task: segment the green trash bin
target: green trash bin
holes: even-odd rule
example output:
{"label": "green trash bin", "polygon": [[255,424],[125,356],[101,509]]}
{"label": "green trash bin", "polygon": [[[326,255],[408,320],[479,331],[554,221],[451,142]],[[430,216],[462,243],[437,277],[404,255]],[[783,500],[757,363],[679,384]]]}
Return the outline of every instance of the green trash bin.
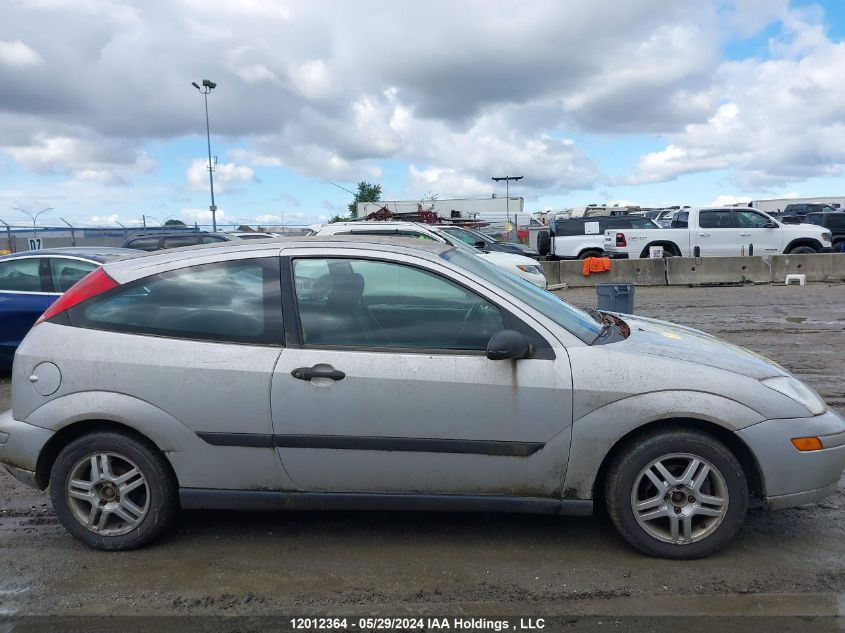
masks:
{"label": "green trash bin", "polygon": [[619,284],[601,283],[596,285],[597,299],[597,306],[600,311],[615,312],[625,314],[634,314],[634,305],[635,285],[626,283]]}

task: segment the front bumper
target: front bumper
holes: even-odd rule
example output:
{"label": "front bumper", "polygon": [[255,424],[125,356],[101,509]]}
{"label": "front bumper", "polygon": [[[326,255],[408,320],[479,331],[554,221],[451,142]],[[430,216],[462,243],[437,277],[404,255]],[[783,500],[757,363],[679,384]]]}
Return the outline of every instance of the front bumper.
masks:
{"label": "front bumper", "polygon": [[820,250],[821,253],[831,253],[834,251],[833,250],[832,246],[828,247],[822,247]]}
{"label": "front bumper", "polygon": [[15,420],[10,411],[0,414],[0,463],[14,476],[19,480],[33,487],[39,487],[35,476],[37,461],[42,449],[49,439],[54,435],[53,431]]}
{"label": "front bumper", "polygon": [[[749,447],[756,457],[762,473],[766,507],[770,509],[779,509],[818,501],[830,495],[836,488],[845,465],[845,420],[836,413],[829,410],[823,414],[807,418],[766,420],[736,432]],[[821,441],[823,448],[819,450],[800,452],[791,443],[792,438],[817,436]]]}

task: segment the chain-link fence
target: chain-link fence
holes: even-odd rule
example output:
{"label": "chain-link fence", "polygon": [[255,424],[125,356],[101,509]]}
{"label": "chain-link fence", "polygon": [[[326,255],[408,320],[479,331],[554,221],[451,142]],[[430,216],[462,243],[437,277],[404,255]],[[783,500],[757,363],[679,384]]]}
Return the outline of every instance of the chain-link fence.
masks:
{"label": "chain-link fence", "polygon": [[[212,231],[212,225],[137,227],[139,226],[115,227],[77,227],[73,226],[57,227],[27,227],[21,224],[7,224],[0,222],[0,255],[30,250],[75,246],[80,247],[88,246],[99,247],[120,247],[129,236],[166,232],[181,232]],[[229,225],[217,224],[217,232],[234,231],[244,229],[260,232],[269,232],[280,235],[302,235],[305,231],[305,227],[288,225],[282,226],[247,225],[243,224]]]}

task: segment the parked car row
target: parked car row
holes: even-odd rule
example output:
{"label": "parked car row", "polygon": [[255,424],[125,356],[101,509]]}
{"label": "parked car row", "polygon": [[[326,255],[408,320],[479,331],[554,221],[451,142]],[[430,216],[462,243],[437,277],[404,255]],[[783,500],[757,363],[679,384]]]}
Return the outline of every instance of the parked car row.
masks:
{"label": "parked car row", "polygon": [[648,258],[651,247],[661,247],[665,256],[728,256],[819,253],[831,251],[831,232],[823,227],[806,224],[794,225],[782,224],[760,210],[742,207],[686,208],[675,215],[670,228],[615,230],[604,231],[604,250],[613,258]]}
{"label": "parked car row", "polygon": [[555,218],[547,228],[536,232],[537,251],[547,259],[581,259],[598,256],[632,258],[649,257],[651,247],[661,247],[665,256],[720,256],[816,253],[845,251],[845,212],[829,207],[810,213],[791,224],[788,217],[781,220],[756,209],[744,207],[714,207],[708,208],[673,207],[660,210],[649,209],[637,214],[580,218]]}
{"label": "parked car row", "polygon": [[546,231],[542,231],[538,236],[538,252],[550,259],[582,259],[604,255],[604,233],[609,230],[660,228],[653,220],[640,215],[619,215],[617,216],[603,216],[554,220]]}
{"label": "parked car row", "polygon": [[[497,511],[587,515],[602,505],[624,540],[649,555],[683,559],[705,556],[732,540],[752,503],[775,509],[817,501],[834,492],[845,462],[845,422],[810,389],[775,363],[698,331],[657,320],[603,313],[596,318],[492,263],[494,259],[432,228],[396,239],[357,223],[332,226],[347,234],[278,241],[237,241],[161,251],[104,263],[74,285],[43,314],[17,350],[12,378],[13,410],[0,414],[0,461],[20,482],[49,491],[59,522],[82,543],[105,550],[126,550],[147,544],[168,528],[178,509],[341,509]],[[39,283],[56,284],[49,253],[37,268]]]}
{"label": "parked car row", "polygon": [[[470,254],[476,255],[518,276],[543,289],[548,285],[541,266],[536,260],[520,253],[525,251],[514,252],[510,243],[499,243],[493,244],[492,240],[477,239],[469,232],[456,227],[397,221],[353,221],[327,224],[315,230],[316,236],[339,235],[364,236],[403,237],[447,243]],[[468,239],[473,239],[473,247],[467,244]],[[495,245],[496,249],[487,249],[488,245]]]}

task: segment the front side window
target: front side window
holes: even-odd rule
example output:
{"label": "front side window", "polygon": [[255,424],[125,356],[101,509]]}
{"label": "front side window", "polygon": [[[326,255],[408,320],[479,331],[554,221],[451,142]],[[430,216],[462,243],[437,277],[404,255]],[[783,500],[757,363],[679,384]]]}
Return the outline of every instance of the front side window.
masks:
{"label": "front side window", "polygon": [[0,291],[33,292],[41,292],[42,290],[39,269],[40,258],[27,258],[25,259],[12,259],[0,263]]}
{"label": "front side window", "polygon": [[55,292],[63,293],[89,273],[98,267],[98,263],[62,258],[50,258],[50,271]]}
{"label": "front side window", "polygon": [[739,210],[735,212],[736,214],[737,224],[742,228],[766,228],[769,223],[769,219],[762,215],[753,211],[747,211]]}
{"label": "front side window", "polygon": [[450,250],[441,254],[442,258],[475,274],[493,285],[498,287],[511,294],[518,300],[533,308],[586,343],[593,343],[602,329],[602,325],[585,312],[552,293],[542,289],[523,279],[485,261],[482,257],[470,256],[457,250]]}
{"label": "front side window", "polygon": [[346,259],[298,259],[293,262],[294,277],[302,340],[305,345],[348,347],[423,349],[484,351],[493,333],[504,329],[502,314],[498,307],[459,285],[430,272],[400,264],[377,261]]}
{"label": "front side window", "polygon": [[699,224],[700,228],[732,228],[731,210],[701,210],[699,217]]}
{"label": "front side window", "polygon": [[215,236],[211,236],[205,235],[207,236],[202,236],[201,241],[202,244],[214,244],[226,241],[225,238]]}
{"label": "front side window", "polygon": [[280,285],[277,258],[260,258],[193,266],[151,276],[119,287],[72,308],[68,313],[71,325],[112,331],[214,341],[260,344],[278,343],[281,339]]}
{"label": "front side window", "polygon": [[689,212],[677,212],[673,217],[670,224],[671,228],[688,228],[688,220]]}

